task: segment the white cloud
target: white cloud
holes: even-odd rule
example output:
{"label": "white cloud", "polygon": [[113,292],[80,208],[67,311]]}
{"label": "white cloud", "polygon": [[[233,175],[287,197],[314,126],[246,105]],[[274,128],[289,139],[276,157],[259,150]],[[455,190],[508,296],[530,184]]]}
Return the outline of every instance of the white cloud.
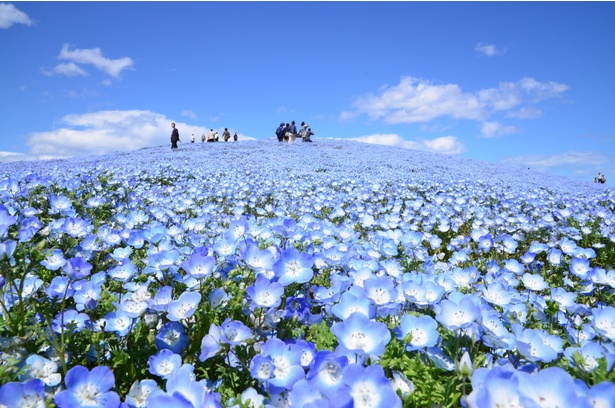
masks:
{"label": "white cloud", "polygon": [[[164,116],[150,111],[134,110],[125,111],[104,111],[75,115],[68,115],[63,117],[59,128],[51,131],[34,133],[29,136],[27,142],[30,147],[30,154],[34,156],[63,157],[96,154],[103,154],[118,151],[128,151],[146,147],[163,145],[169,143],[171,131],[170,125],[172,121]],[[202,127],[190,125],[176,121],[176,125],[180,133],[180,137],[184,143],[189,140],[190,133],[200,134],[206,130]]]}
{"label": "white cloud", "polygon": [[339,120],[350,120],[364,114],[373,120],[382,120],[386,123],[405,123],[428,122],[441,117],[482,121],[486,120],[492,113],[516,109],[520,112],[532,112],[539,112],[531,104],[539,102],[545,99],[559,97],[570,88],[566,85],[552,81],[542,82],[526,77],[516,82],[501,82],[497,87],[480,90],[476,92],[464,92],[458,84],[433,84],[429,81],[410,77],[402,77],[398,85],[391,87],[386,86],[380,89],[378,94],[369,94],[358,97],[353,103],[354,110],[341,112]]}
{"label": "white cloud", "polygon": [[61,74],[70,77],[76,76],[78,75],[83,76],[87,76],[88,74],[86,71],[74,63],[70,62],[68,63],[63,63],[56,66],[53,70],[54,73]]}
{"label": "white cloud", "polygon": [[[64,116],[56,129],[50,131],[33,133],[27,136],[27,143],[30,148],[27,154],[11,152],[0,152],[0,162],[8,162],[26,160],[38,160],[67,158],[77,156],[106,154],[121,151],[130,151],[146,147],[170,145],[171,122],[175,122],[180,134],[181,143],[189,144],[192,132],[200,141],[200,135],[209,132],[210,127],[196,126],[170,119],[163,115],[154,112],[141,110],[128,110],[124,111],[101,111],[83,114],[68,115]],[[238,132],[239,141],[256,140],[252,137]],[[221,135],[224,128],[213,128]],[[235,129],[229,128],[231,134],[235,133]]]}
{"label": "white cloud", "polygon": [[23,24],[29,26],[33,25],[33,21],[28,17],[28,15],[16,8],[14,5],[5,3],[0,3],[0,29],[5,29],[10,27],[15,24]]}
{"label": "white cloud", "polygon": [[478,43],[475,48],[475,51],[486,56],[491,57],[503,54],[507,51],[498,49],[495,45],[491,44],[488,44]]}
{"label": "white cloud", "polygon": [[104,57],[100,49],[101,48],[79,49],[70,50],[68,44],[64,44],[57,59],[63,60],[67,60],[74,64],[89,64],[115,78],[119,77],[119,76],[123,70],[131,68],[133,66],[133,62],[131,58],[127,57],[116,59],[111,59]]}
{"label": "white cloud", "polygon": [[555,155],[532,155],[512,157],[503,160],[504,163],[527,166],[531,168],[535,168],[544,170],[548,169],[569,167],[584,166],[597,169],[603,165],[608,165],[615,161],[614,159],[603,153],[591,152],[568,152]]}
{"label": "white cloud", "polygon": [[507,112],[506,117],[512,118],[525,119],[533,119],[541,117],[544,113],[539,109],[530,105],[529,107],[524,107],[516,111]]}
{"label": "white cloud", "polygon": [[484,122],[481,127],[481,136],[488,138],[495,138],[503,136],[510,134],[516,133],[520,130],[514,126],[504,126],[497,122]]}
{"label": "white cloud", "polygon": [[187,117],[191,119],[196,119],[197,117],[196,113],[194,111],[190,110],[183,110],[181,113],[181,115]]}
{"label": "white cloud", "polygon": [[378,144],[411,149],[423,150],[440,153],[455,155],[460,154],[465,151],[465,147],[455,136],[446,136],[430,140],[412,141],[404,139],[396,134],[374,134],[350,139],[355,141],[372,144]]}

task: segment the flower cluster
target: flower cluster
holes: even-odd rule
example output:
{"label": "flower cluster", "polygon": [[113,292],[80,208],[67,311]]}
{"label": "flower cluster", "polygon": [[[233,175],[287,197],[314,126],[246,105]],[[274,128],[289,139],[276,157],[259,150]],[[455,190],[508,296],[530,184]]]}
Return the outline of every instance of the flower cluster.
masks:
{"label": "flower cluster", "polygon": [[0,385],[0,405],[78,407],[246,407],[329,406],[386,407],[448,405],[491,406],[496,403],[514,406],[597,406],[615,401],[615,197],[606,187],[519,169],[416,151],[324,139],[307,147],[260,140],[232,145],[190,145],[171,155],[166,148],[150,148],[124,154],[55,161],[11,163],[0,165]]}

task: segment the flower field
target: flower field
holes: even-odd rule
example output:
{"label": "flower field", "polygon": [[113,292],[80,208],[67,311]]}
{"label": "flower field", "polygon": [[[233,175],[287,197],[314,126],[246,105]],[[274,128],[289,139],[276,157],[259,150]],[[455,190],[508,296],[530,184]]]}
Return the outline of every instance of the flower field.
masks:
{"label": "flower field", "polygon": [[0,406],[15,407],[387,407],[615,407],[615,197],[609,187],[521,169],[431,153],[336,140],[289,144],[265,140],[230,143],[183,144],[176,152],[165,146],[103,156],[0,164]]}

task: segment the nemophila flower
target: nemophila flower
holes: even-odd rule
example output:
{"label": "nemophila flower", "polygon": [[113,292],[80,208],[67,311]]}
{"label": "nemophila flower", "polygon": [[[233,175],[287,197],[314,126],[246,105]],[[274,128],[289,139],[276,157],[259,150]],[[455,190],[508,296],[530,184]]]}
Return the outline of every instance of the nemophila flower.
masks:
{"label": "nemophila flower", "polygon": [[342,376],[343,369],[348,363],[346,356],[340,356],[328,350],[321,350],[316,353],[312,366],[311,366],[306,378],[309,385],[329,398],[334,398],[345,385]]}
{"label": "nemophila flower", "polygon": [[353,313],[358,312],[371,319],[375,317],[375,307],[371,300],[366,296],[364,292],[360,292],[354,293],[346,290],[341,296],[340,301],[331,307],[331,313],[335,316],[342,320],[349,318]]}
{"label": "nemophila flower", "polygon": [[57,373],[58,367],[57,363],[36,354],[31,354],[26,360],[24,370],[19,376],[19,380],[24,381],[37,378],[43,381],[44,385],[49,387],[53,387],[57,385],[61,382],[62,378],[61,374]]}
{"label": "nemophila flower", "polygon": [[378,365],[371,365],[366,367],[356,364],[350,364],[343,368],[343,381],[350,388],[348,392],[352,398],[354,407],[359,408],[393,408],[402,406],[401,400],[393,389],[389,381],[385,376],[383,368]]}
{"label": "nemophila flower", "polygon": [[269,251],[265,249],[261,250],[258,245],[254,244],[250,244],[241,252],[240,257],[246,264],[252,268],[257,271],[271,270],[273,266],[274,260],[274,255]]}
{"label": "nemophila flower", "polygon": [[533,329],[529,328],[525,329],[519,325],[513,325],[513,331],[516,338],[517,347],[520,353],[528,360],[534,362],[543,362],[547,363],[555,360],[562,351],[563,340],[556,335],[552,335],[545,331],[540,329]]}
{"label": "nemophila flower", "polygon": [[120,262],[126,260],[132,253],[132,248],[129,246],[125,247],[119,247],[114,249],[110,256],[112,258],[116,261]]}
{"label": "nemophila flower", "polygon": [[234,254],[237,248],[236,242],[225,237],[226,236],[221,236],[218,240],[213,246],[214,251],[223,258],[229,257],[230,255]]}
{"label": "nemophila flower", "polygon": [[[288,394],[288,402],[290,406],[304,407],[319,406],[323,403],[323,394],[309,386],[309,385],[305,379],[303,379],[294,384],[293,388]],[[340,403],[337,400],[336,403]]]}
{"label": "nemophila flower", "polygon": [[390,379],[391,386],[395,392],[401,394],[401,398],[405,400],[411,393],[414,393],[415,389],[414,383],[405,376],[402,372],[398,371],[394,371],[392,374],[393,378]]}
{"label": "nemophila flower", "polygon": [[69,298],[74,294],[74,290],[69,286],[69,278],[64,276],[57,276],[52,279],[49,285],[45,288],[45,292],[48,297],[52,299],[64,298],[65,297]]}
{"label": "nemophila flower", "polygon": [[363,282],[363,289],[367,297],[377,306],[385,305],[396,300],[397,296],[397,290],[393,281],[385,276],[380,277],[374,277],[367,279]]}
{"label": "nemophila flower", "polygon": [[64,220],[60,230],[65,233],[74,238],[82,238],[86,236],[91,228],[91,224],[86,220],[79,218],[70,217],[65,219]]}
{"label": "nemophila flower", "polygon": [[286,318],[296,318],[300,322],[304,321],[310,312],[309,304],[307,302],[306,298],[302,295],[300,296],[290,296],[286,299],[285,306]]}
{"label": "nemophila flower", "polygon": [[107,332],[114,332],[123,337],[127,335],[132,328],[133,323],[134,319],[121,309],[106,314],[104,318],[105,323],[104,330]]}
{"label": "nemophila flower", "polygon": [[173,300],[172,293],[172,287],[168,286],[160,287],[154,296],[154,297],[148,300],[148,306],[152,309],[156,311],[162,312],[166,312],[169,303]]}
{"label": "nemophila flower", "polygon": [[504,269],[513,273],[517,275],[521,275],[525,269],[525,266],[517,261],[516,259],[509,259],[504,262]]}
{"label": "nemophila flower", "polygon": [[587,372],[593,372],[599,365],[598,360],[602,359],[606,359],[606,368],[609,373],[615,362],[615,356],[607,352],[599,343],[591,342],[586,342],[580,347],[570,347],[564,350],[564,354],[568,360],[570,367],[577,367]]}
{"label": "nemophila flower", "polygon": [[187,291],[182,293],[178,299],[170,302],[167,306],[167,318],[171,321],[177,321],[191,317],[195,312],[201,299],[201,294],[197,292],[191,292]]}
{"label": "nemophila flower", "polygon": [[137,230],[138,231],[131,231],[126,241],[126,242],[129,246],[133,248],[138,249],[142,248],[145,242],[145,240],[142,232]]}
{"label": "nemophila flower", "polygon": [[254,284],[245,289],[251,300],[251,307],[255,308],[264,307],[262,308],[278,307],[281,303],[281,298],[284,292],[284,286],[278,282],[272,282],[263,275],[258,275]]}
{"label": "nemophila flower", "polygon": [[186,330],[183,325],[178,322],[168,322],[161,327],[155,339],[156,346],[159,350],[168,349],[177,354],[179,354],[187,347],[189,340]]}
{"label": "nemophila flower", "polygon": [[125,398],[126,403],[129,408],[146,408],[147,406],[146,402],[148,397],[153,391],[158,390],[158,386],[155,380],[150,379],[146,379],[139,382],[138,380],[134,382]]}
{"label": "nemophila flower", "polygon": [[261,395],[253,388],[249,387],[241,394],[239,403],[233,398],[229,399],[228,406],[230,408],[237,408],[241,407],[252,408],[260,408],[265,406],[265,397]]}
{"label": "nemophila flower", "polygon": [[134,275],[137,271],[136,266],[131,262],[129,258],[125,258],[127,259],[122,260],[120,264],[108,270],[107,273],[110,278],[122,282],[128,282]]}
{"label": "nemophila flower", "polygon": [[46,269],[53,271],[55,271],[64,266],[67,262],[62,251],[59,249],[55,249],[48,254],[45,260],[41,261],[41,265],[45,266]]}
{"label": "nemophila flower", "polygon": [[305,377],[304,369],[301,365],[301,358],[302,354],[300,349],[294,344],[287,344],[274,336],[264,344],[262,350],[262,354],[270,356],[272,360],[274,368],[273,378],[269,379],[269,383],[274,386],[289,389],[298,381]]}
{"label": "nemophila flower", "polygon": [[5,407],[14,407],[45,408],[46,406],[44,384],[40,379],[35,378],[22,383],[16,382],[9,382],[1,386],[0,387],[0,406]]}
{"label": "nemophila flower", "polygon": [[410,302],[412,302],[420,306],[425,306],[432,305],[439,302],[445,291],[445,288],[439,284],[431,280],[420,278],[418,279],[408,280],[403,282],[402,287],[405,298]]}
{"label": "nemophila flower", "polygon": [[266,382],[273,378],[274,368],[273,360],[270,356],[261,354],[257,354],[250,362],[250,373],[253,378],[261,382]]}
{"label": "nemophila flower", "polygon": [[445,327],[451,330],[455,330],[466,327],[473,323],[480,316],[480,310],[470,295],[462,298],[458,301],[454,301],[447,299],[441,301],[436,307],[436,320],[442,324]]}
{"label": "nemophila flower", "polygon": [[82,279],[88,276],[91,272],[93,266],[89,263],[82,257],[75,257],[67,260],[64,265],[63,272],[67,274],[69,278],[73,280],[77,280]]}
{"label": "nemophila flower", "polygon": [[524,396],[519,391],[519,377],[510,364],[505,366],[496,366],[492,369],[482,368],[475,370],[472,376],[472,391],[468,396],[466,400],[470,408],[496,407],[500,406],[513,407],[523,407],[526,403]]}
{"label": "nemophila flower", "polygon": [[593,318],[592,326],[593,326],[599,334],[611,340],[611,341],[615,341],[615,307],[611,306],[609,306],[602,308],[595,308],[591,310]]}
{"label": "nemophila flower", "polygon": [[589,407],[587,400],[579,391],[572,377],[560,367],[547,367],[535,374],[519,373],[519,392],[538,406],[559,407]]}
{"label": "nemophila flower", "polygon": [[440,341],[440,336],[437,330],[438,325],[436,321],[428,315],[416,316],[407,314],[401,317],[399,325],[393,330],[396,337],[404,342],[407,351],[412,351],[428,347],[434,346]]}
{"label": "nemophila flower", "polygon": [[215,264],[215,258],[211,256],[206,256],[197,253],[193,253],[188,259],[181,263],[181,267],[192,277],[198,279],[204,278],[212,274]]}
{"label": "nemophila flower", "polygon": [[73,298],[76,303],[77,310],[82,310],[86,309],[91,310],[95,309],[101,296],[102,288],[102,283],[98,283],[91,281],[82,280],[72,285],[74,291]]}
{"label": "nemophila flower", "polygon": [[485,234],[487,235],[480,236],[478,239],[478,246],[479,250],[483,252],[487,252],[491,250],[492,247],[493,249],[494,244],[494,240],[492,235],[490,234]]}
{"label": "nemophila flower", "polygon": [[225,307],[228,302],[231,298],[225,291],[223,288],[216,288],[210,292],[209,297],[208,295],[208,300],[211,306],[216,309],[218,308]]}
{"label": "nemophila flower", "polygon": [[570,264],[570,272],[581,279],[588,279],[588,273],[592,269],[589,262],[589,259],[583,258],[578,258],[576,257],[571,259]]}
{"label": "nemophila flower", "polygon": [[556,287],[551,289],[550,298],[553,301],[557,302],[559,306],[561,311],[571,311],[576,307],[576,302],[577,294],[573,292],[568,292],[564,289],[560,287]]}
{"label": "nemophila flower", "polygon": [[252,332],[250,328],[249,328],[241,322],[228,318],[221,324],[220,341],[221,343],[228,344],[232,346],[235,346],[240,344],[252,337]]}
{"label": "nemophila flower", "polygon": [[148,257],[148,262],[150,266],[159,270],[166,270],[170,267],[174,265],[179,257],[179,252],[175,250],[162,250]]}
{"label": "nemophila flower", "polygon": [[33,216],[24,219],[20,224],[20,228],[18,232],[18,238],[21,243],[25,242],[29,242],[35,235],[43,226],[43,225],[37,217]]}
{"label": "nemophila flower", "polygon": [[182,360],[181,356],[168,349],[163,349],[149,358],[148,361],[149,372],[164,379],[166,379],[176,370],[180,368],[182,364]]}
{"label": "nemophila flower", "polygon": [[313,259],[311,255],[306,253],[302,253],[293,247],[291,247],[282,253],[280,258],[274,263],[273,268],[278,282],[282,285],[286,286],[292,283],[305,283],[310,281],[313,276],[313,272],[312,268],[313,264]]}
{"label": "nemophila flower", "polygon": [[120,403],[119,397],[114,391],[110,391],[115,383],[115,378],[113,373],[107,366],[99,366],[95,367],[90,371],[85,367],[79,365],[70,369],[66,375],[65,381],[66,389],[55,395],[54,401],[59,408],[75,408],[79,407],[114,408],[119,407]]}
{"label": "nemophila flower", "polygon": [[586,391],[586,397],[591,407],[599,407],[612,408],[614,405],[613,401],[615,401],[615,383],[611,381],[604,381],[593,386]]}
{"label": "nemophila flower", "polygon": [[490,303],[495,305],[502,306],[508,305],[511,301],[513,297],[511,292],[511,288],[504,286],[501,282],[497,281],[485,287],[481,287],[480,290],[483,295],[483,299]]}
{"label": "nemophila flower", "polygon": [[16,247],[16,242],[12,240],[7,240],[3,242],[0,242],[0,261],[5,259],[9,260],[13,258],[12,257]]}
{"label": "nemophila flower", "polygon": [[199,356],[199,361],[204,361],[215,356],[219,354],[222,349],[221,339],[222,335],[222,329],[215,324],[211,324],[208,334],[204,336],[201,342],[201,352]]}
{"label": "nemophila flower", "polygon": [[562,261],[562,252],[556,248],[552,248],[548,251],[547,256],[547,260],[550,264],[558,266]]}
{"label": "nemophila flower", "polygon": [[331,330],[338,340],[339,344],[347,350],[358,353],[360,355],[367,355],[373,358],[378,358],[383,354],[384,349],[391,339],[391,334],[386,324],[370,320],[370,319],[360,313],[356,312],[343,322],[337,322],[332,325]]}
{"label": "nemophila flower", "polygon": [[562,237],[559,242],[559,246],[563,253],[570,256],[574,256],[575,252],[576,252],[578,247],[576,242],[566,237]]}
{"label": "nemophila flower", "polygon": [[494,348],[499,348],[507,350],[511,350],[516,344],[514,336],[507,330],[504,324],[503,316],[495,310],[491,310],[481,309],[481,315],[479,319],[483,332],[481,339],[487,346]]}
{"label": "nemophila flower", "polygon": [[544,279],[541,275],[535,274],[525,273],[521,278],[524,285],[527,289],[535,291],[542,291],[548,288],[550,286]]}
{"label": "nemophila flower", "polygon": [[59,334],[63,332],[71,333],[72,332],[79,332],[90,327],[91,323],[90,317],[84,313],[80,313],[75,310],[70,309],[57,314],[52,322],[52,328],[55,333]]}

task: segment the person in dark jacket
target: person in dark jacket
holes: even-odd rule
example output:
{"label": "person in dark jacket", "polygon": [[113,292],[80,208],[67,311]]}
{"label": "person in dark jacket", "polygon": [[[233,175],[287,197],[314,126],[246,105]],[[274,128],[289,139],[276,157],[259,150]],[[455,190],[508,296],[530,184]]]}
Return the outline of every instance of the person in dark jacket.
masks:
{"label": "person in dark jacket", "polygon": [[177,143],[180,139],[178,130],[176,127],[175,123],[171,123],[172,131],[171,137],[171,141],[172,147],[171,145],[172,150],[176,149],[178,148]]}
{"label": "person in dark jacket", "polygon": [[275,132],[279,142],[283,142],[284,140],[285,123],[280,123],[280,125],[276,130],[276,132]]}
{"label": "person in dark jacket", "polygon": [[291,134],[290,139],[289,137],[289,142],[294,142],[296,138],[297,134],[297,129],[294,121],[293,120],[290,126],[289,131]]}

